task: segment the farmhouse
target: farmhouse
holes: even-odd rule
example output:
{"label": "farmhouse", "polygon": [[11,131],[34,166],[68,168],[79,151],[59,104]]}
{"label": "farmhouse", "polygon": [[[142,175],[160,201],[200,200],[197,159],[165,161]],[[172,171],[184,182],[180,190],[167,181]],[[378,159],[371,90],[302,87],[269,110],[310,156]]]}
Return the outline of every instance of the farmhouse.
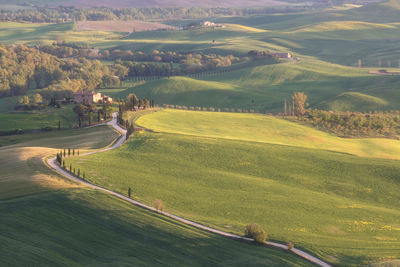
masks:
{"label": "farmhouse", "polygon": [[272,53],[269,55],[274,56],[278,58],[282,58],[287,59],[293,58],[292,57],[291,53]]}
{"label": "farmhouse", "polygon": [[96,103],[112,103],[113,99],[111,97],[104,95],[100,94],[102,93],[97,93],[93,91],[82,91],[74,93],[74,102],[79,103],[91,104]]}
{"label": "farmhouse", "polygon": [[220,27],[224,28],[226,27],[222,24],[217,24],[213,22],[209,21],[204,21],[199,24],[203,27]]}

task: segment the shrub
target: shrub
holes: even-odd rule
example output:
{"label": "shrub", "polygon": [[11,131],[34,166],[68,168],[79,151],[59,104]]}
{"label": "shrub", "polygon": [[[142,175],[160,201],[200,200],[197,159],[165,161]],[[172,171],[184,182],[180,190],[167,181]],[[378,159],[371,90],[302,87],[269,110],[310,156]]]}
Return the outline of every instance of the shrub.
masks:
{"label": "shrub", "polygon": [[223,108],[224,112],[229,112],[229,108],[224,108],[224,110]]}
{"label": "shrub", "polygon": [[194,106],[193,108],[191,105],[190,110],[194,110]]}
{"label": "shrub", "polygon": [[218,107],[217,112],[221,112],[221,109],[219,108]]}
{"label": "shrub", "polygon": [[235,110],[236,109],[232,108],[231,107],[230,112],[235,112]]}
{"label": "shrub", "polygon": [[242,109],[237,109],[237,112],[240,113],[242,112]]}
{"label": "shrub", "polygon": [[263,230],[259,231],[261,232],[256,233],[254,237],[253,237],[256,242],[260,243],[264,243],[266,241],[267,237],[267,233]]}
{"label": "shrub", "polygon": [[215,108],[211,107],[209,109],[210,112],[215,112]]}
{"label": "shrub", "polygon": [[203,107],[202,109],[203,111],[207,111],[209,109],[207,107]]}
{"label": "shrub", "polygon": [[201,107],[196,107],[196,109],[195,107],[196,111],[201,111]]}
{"label": "shrub", "polygon": [[164,205],[162,201],[158,199],[155,199],[153,203],[154,205],[154,209],[155,207],[157,211],[163,211],[164,209]]}
{"label": "shrub", "polygon": [[245,236],[251,238],[253,238],[256,242],[261,243],[265,242],[267,239],[267,233],[261,228],[259,224],[254,223],[246,226],[245,231]]}

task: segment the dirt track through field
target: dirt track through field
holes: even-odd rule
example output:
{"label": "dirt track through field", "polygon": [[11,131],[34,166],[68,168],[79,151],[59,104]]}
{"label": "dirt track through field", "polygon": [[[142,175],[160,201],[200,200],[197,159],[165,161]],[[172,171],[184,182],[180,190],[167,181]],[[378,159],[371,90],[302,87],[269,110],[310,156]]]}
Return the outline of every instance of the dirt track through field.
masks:
{"label": "dirt track through field", "polygon": [[[94,185],[75,176],[60,167],[56,162],[56,158],[50,158],[47,162],[50,167],[60,174],[76,182],[79,182],[93,189],[99,190],[112,195],[148,210],[159,213],[183,223],[206,231],[230,238],[250,242],[254,242],[253,239],[222,231],[191,221],[164,211],[160,211],[152,207],[118,193],[102,187]],[[89,155],[103,152],[118,148],[126,141],[126,130],[122,129],[117,123],[117,114],[114,112],[112,121],[111,121],[106,124],[112,126],[116,130],[122,134],[110,147],[106,148],[83,154],[81,156]],[[303,251],[296,248],[292,248],[291,252],[317,265],[325,267],[330,267],[331,265]],[[266,241],[265,244],[269,246],[285,250],[289,250],[287,245],[274,242]]]}

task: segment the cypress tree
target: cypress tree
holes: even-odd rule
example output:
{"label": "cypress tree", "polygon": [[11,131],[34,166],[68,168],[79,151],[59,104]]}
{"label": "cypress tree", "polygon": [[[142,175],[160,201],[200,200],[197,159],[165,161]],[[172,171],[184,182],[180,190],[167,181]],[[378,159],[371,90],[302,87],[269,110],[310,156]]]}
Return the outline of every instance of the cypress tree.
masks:
{"label": "cypress tree", "polygon": [[65,169],[65,160],[63,160],[63,169]]}
{"label": "cypress tree", "polygon": [[129,186],[128,191],[128,197],[131,198],[131,188]]}
{"label": "cypress tree", "polygon": [[80,153],[79,148],[77,152],[77,153],[79,157]]}
{"label": "cypress tree", "polygon": [[76,172],[75,167],[73,170],[74,175]]}
{"label": "cypress tree", "polygon": [[72,164],[70,164],[69,171],[72,172]]}
{"label": "cypress tree", "polygon": [[66,150],[65,147],[63,152],[64,158],[66,155]]}
{"label": "cypress tree", "polygon": [[71,154],[71,150],[72,149],[68,148],[68,156],[72,155]]}
{"label": "cypress tree", "polygon": [[74,148],[72,154],[73,152],[73,156],[75,156],[75,150]]}
{"label": "cypress tree", "polygon": [[85,172],[83,172],[83,179],[85,179]]}

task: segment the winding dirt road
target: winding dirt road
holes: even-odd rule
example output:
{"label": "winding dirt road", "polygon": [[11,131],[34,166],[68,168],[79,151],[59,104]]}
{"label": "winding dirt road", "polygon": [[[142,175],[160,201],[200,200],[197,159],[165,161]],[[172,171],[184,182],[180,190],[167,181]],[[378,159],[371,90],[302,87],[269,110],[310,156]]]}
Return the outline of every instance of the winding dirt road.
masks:
{"label": "winding dirt road", "polygon": [[[238,240],[253,241],[253,239],[222,231],[194,222],[172,214],[167,212],[161,211],[156,210],[155,208],[134,200],[123,195],[102,187],[97,186],[86,181],[80,179],[71,174],[67,171],[61,168],[56,162],[56,157],[50,158],[47,162],[50,167],[60,174],[66,177],[71,180],[78,182],[96,190],[100,190],[107,193],[129,202],[133,204],[152,211],[159,213],[183,223],[201,229],[223,236]],[[117,115],[115,112],[113,115],[113,119],[106,124],[111,126],[119,132],[121,133],[121,135],[114,144],[109,147],[91,152],[86,153],[80,155],[83,156],[108,151],[117,148],[123,144],[126,140],[126,130],[120,127],[117,122]],[[303,251],[293,247],[292,252],[295,254],[311,262],[320,266],[326,267],[330,267],[331,265]],[[264,244],[285,250],[288,250],[288,246],[283,244],[268,241]]]}

